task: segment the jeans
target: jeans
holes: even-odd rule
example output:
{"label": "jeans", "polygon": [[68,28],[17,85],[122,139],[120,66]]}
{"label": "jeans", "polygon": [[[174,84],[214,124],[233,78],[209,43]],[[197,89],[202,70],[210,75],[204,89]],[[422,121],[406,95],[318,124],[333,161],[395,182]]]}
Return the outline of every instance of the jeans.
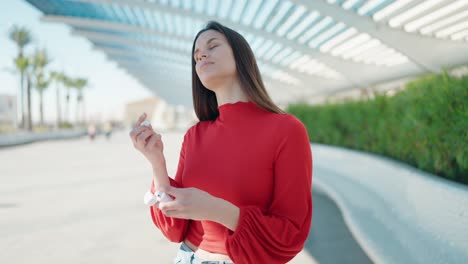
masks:
{"label": "jeans", "polygon": [[182,242],[176,257],[174,260],[174,264],[234,264],[233,262],[227,261],[206,261],[199,259],[191,249],[183,242]]}

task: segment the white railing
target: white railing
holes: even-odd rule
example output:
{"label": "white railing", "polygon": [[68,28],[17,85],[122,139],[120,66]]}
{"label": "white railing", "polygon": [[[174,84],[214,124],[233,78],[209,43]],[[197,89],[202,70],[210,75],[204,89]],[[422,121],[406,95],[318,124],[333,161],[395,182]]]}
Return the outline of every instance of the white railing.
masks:
{"label": "white railing", "polygon": [[313,143],[312,147],[314,171],[313,186],[321,190],[336,202],[342,213],[346,223],[354,237],[371,259],[376,263],[468,263],[468,186],[449,181],[388,158],[364,152]]}

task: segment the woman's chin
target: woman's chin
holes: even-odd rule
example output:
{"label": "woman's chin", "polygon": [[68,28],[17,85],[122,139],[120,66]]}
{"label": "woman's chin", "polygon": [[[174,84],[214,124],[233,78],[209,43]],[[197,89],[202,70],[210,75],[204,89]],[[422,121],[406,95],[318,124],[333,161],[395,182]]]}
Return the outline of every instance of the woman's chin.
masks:
{"label": "woman's chin", "polygon": [[210,90],[214,91],[211,89],[217,86],[216,83],[219,83],[214,76],[203,76],[206,78],[202,78],[201,81],[204,86]]}

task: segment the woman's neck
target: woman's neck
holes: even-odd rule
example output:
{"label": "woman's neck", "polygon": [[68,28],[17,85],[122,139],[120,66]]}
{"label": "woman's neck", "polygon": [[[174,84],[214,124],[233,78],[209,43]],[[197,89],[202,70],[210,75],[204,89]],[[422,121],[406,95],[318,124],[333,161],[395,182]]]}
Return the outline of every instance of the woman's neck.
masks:
{"label": "woman's neck", "polygon": [[240,101],[244,102],[248,102],[250,100],[249,99],[245,94],[242,89],[240,84],[238,81],[234,81],[230,83],[226,83],[226,85],[216,90],[216,95],[218,106],[228,103],[234,103]]}

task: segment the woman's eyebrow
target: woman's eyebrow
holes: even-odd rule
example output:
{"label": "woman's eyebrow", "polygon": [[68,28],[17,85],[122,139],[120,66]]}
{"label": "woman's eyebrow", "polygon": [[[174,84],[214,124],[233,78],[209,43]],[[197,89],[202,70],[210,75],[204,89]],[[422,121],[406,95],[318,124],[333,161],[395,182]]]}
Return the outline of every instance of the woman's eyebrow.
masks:
{"label": "woman's eyebrow", "polygon": [[[212,41],[218,38],[214,37],[210,39],[205,43],[208,44]],[[199,50],[199,48],[197,48],[194,52],[193,56],[195,56]]]}

